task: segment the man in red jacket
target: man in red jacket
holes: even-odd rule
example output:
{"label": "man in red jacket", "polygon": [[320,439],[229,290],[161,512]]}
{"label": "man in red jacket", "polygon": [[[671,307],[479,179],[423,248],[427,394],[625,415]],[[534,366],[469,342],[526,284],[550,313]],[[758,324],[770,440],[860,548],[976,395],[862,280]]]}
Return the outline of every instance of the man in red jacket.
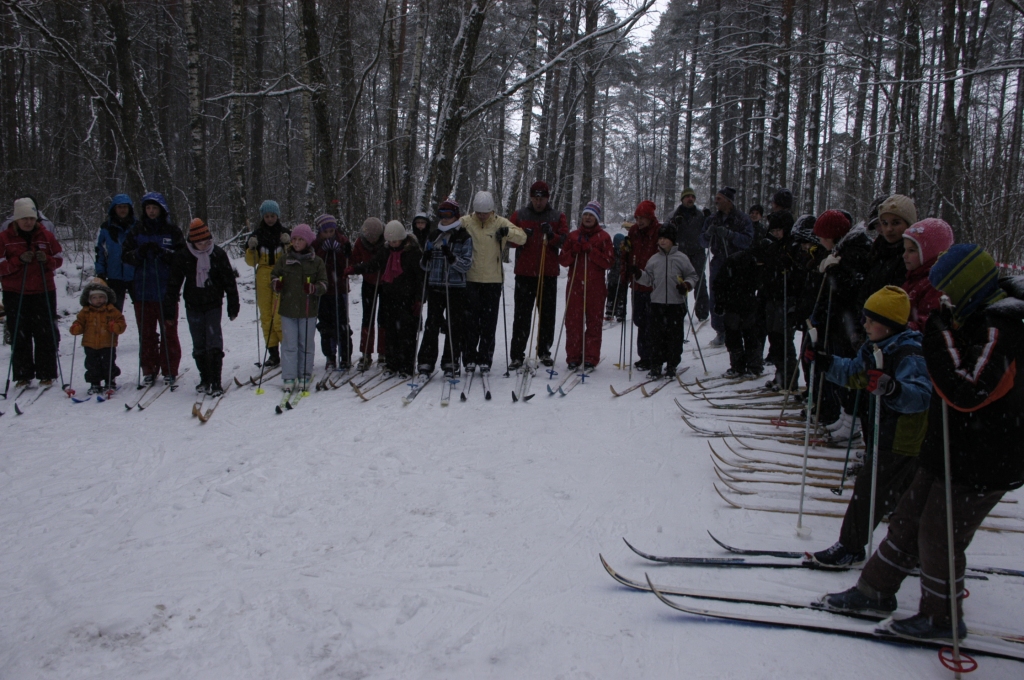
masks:
{"label": "man in red jacket", "polygon": [[12,330],[12,359],[13,376],[17,387],[28,386],[33,378],[38,378],[43,386],[52,384],[57,375],[57,328],[52,320],[56,304],[56,290],[53,272],[62,265],[61,247],[55,236],[39,221],[36,207],[31,198],[21,198],[15,201],[13,218],[8,227],[0,235],[0,282],[3,302],[8,314],[7,324]]}
{"label": "man in red jacket", "polygon": [[[509,220],[527,233],[527,242],[520,246],[509,241],[510,247],[517,248],[515,270],[515,306],[511,346],[511,371],[520,368],[529,350],[527,346],[530,334],[535,302],[540,307],[540,318],[536,336],[539,361],[548,367],[552,365],[550,352],[555,330],[559,249],[569,232],[566,216],[549,204],[549,186],[544,181],[537,181],[530,187],[530,203],[513,214]],[[543,280],[542,300],[537,301],[537,286]],[[541,279],[541,255],[545,247],[543,279]]]}

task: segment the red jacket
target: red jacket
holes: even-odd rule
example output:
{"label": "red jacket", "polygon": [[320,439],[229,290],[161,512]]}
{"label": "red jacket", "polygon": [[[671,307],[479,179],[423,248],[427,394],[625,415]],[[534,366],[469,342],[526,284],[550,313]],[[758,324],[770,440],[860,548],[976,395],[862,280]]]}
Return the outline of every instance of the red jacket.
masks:
{"label": "red jacket", "polygon": [[[56,290],[53,272],[63,264],[62,248],[54,235],[38,221],[32,232],[25,233],[19,230],[16,222],[12,222],[7,229],[0,233],[0,281],[3,291],[30,294],[36,294]],[[33,261],[27,264],[20,261],[20,256],[30,249],[34,251],[42,251],[46,253],[46,259],[41,269],[39,261]],[[21,288],[24,276],[24,289]]]}
{"label": "red jacket", "polygon": [[902,287],[910,299],[910,313],[907,328],[923,333],[929,315],[940,306],[941,292],[934,288],[929,281],[929,274],[933,261],[908,273]]}
{"label": "red jacket", "polygon": [[380,271],[376,270],[370,271],[362,271],[367,268],[365,265],[371,262],[384,247],[386,244],[382,236],[375,244],[370,244],[360,235],[356,240],[351,252],[351,258],[349,264],[356,269],[356,273],[362,274],[364,283],[376,284],[380,275]]}
{"label": "red jacket", "polygon": [[568,275],[573,294],[582,294],[584,277],[586,271],[586,286],[590,295],[600,295],[602,299],[606,296],[607,291],[604,273],[614,263],[614,252],[611,237],[599,225],[589,230],[582,228],[575,230],[569,234],[559,257],[559,263],[569,268]]}
{"label": "red jacket", "polygon": [[651,224],[645,229],[641,229],[638,224],[634,224],[628,231],[627,240],[629,244],[629,252],[624,254],[624,264],[628,266],[622,266],[622,282],[628,281],[636,292],[652,292],[652,288],[640,285],[635,280],[630,271],[641,270],[646,268],[647,261],[658,251],[658,233],[661,225],[654,219]]}
{"label": "red jacket", "polygon": [[559,276],[559,248],[570,231],[565,214],[549,206],[547,210],[541,213],[536,213],[530,205],[516,211],[509,219],[513,224],[527,231],[527,242],[520,246],[509,241],[510,246],[517,249],[514,273],[518,276],[538,276],[540,264],[541,246],[544,235],[541,225],[546,222],[550,224],[554,233],[554,239],[548,241],[544,267],[544,276]]}
{"label": "red jacket", "polygon": [[332,249],[327,247],[324,240],[318,235],[313,244],[314,252],[324,261],[327,274],[327,295],[333,295],[349,293],[348,278],[344,276],[344,271],[348,267],[352,249],[347,237],[337,233],[335,240],[337,244],[337,249]]}

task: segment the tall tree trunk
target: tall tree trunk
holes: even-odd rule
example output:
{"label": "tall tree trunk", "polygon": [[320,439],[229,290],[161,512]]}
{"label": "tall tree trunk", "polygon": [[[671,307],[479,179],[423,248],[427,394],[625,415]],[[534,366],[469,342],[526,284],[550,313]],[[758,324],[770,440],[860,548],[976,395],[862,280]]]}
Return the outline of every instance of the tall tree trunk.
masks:
{"label": "tall tree trunk", "polygon": [[678,154],[680,115],[680,109],[682,97],[682,93],[674,84],[670,91],[666,114],[668,118],[668,131],[665,178],[664,197],[662,209],[662,214],[669,214],[675,204],[676,190],[676,180],[678,169]]}
{"label": "tall tree trunk", "polygon": [[353,114],[359,105],[359,84],[354,64],[354,29],[352,23],[355,18],[351,11],[341,11],[338,16],[338,45],[339,61],[338,65],[342,108],[346,115],[346,121],[341,133],[343,165],[344,171],[338,183],[341,195],[345,197],[346,203],[344,213],[345,224],[352,228],[361,223],[368,215],[367,194],[362,178],[360,131]]}
{"label": "tall tree trunk", "polygon": [[916,199],[920,157],[919,130],[921,59],[921,40],[920,13],[917,0],[906,0],[906,36],[904,42],[903,78],[904,82],[901,105],[899,146],[899,160],[896,177],[896,192]]}
{"label": "tall tree trunk", "polygon": [[[401,142],[402,150],[402,202],[413,210],[414,192],[413,182],[416,154],[421,92],[422,88],[423,58],[429,19],[429,7],[428,0],[420,0],[418,15],[414,52],[408,99],[406,105],[406,122]],[[423,209],[418,204],[416,210]]]}
{"label": "tall tree trunk", "polygon": [[818,173],[819,153],[821,141],[821,117],[823,101],[823,82],[829,6],[828,0],[823,0],[820,4],[820,17],[816,23],[814,30],[816,37],[814,43],[814,55],[811,59],[812,71],[809,75],[811,86],[811,97],[810,108],[807,114],[807,155],[802,194],[804,201],[804,213],[816,213],[816,196]]}
{"label": "tall tree trunk", "polygon": [[793,168],[792,190],[795,196],[799,197],[803,195],[804,163],[806,152],[807,120],[810,104],[810,95],[813,88],[813,63],[809,53],[813,49],[811,39],[812,19],[814,10],[812,0],[807,0],[804,4],[801,25],[801,43],[803,55],[800,59],[796,111],[796,121],[794,127],[795,154]]}
{"label": "tall tree trunk", "polygon": [[[336,215],[338,211],[338,197],[333,162],[333,140],[328,107],[328,85],[320,51],[320,41],[315,0],[300,0],[301,28],[301,41],[305,55],[305,70],[308,76],[305,82],[314,90],[310,94],[312,113],[316,128],[316,138],[315,153],[319,167],[326,210]],[[312,219],[315,212],[313,187],[307,187],[307,219]]]}
{"label": "tall tree trunk", "polygon": [[[580,205],[582,206],[591,201],[593,194],[593,148],[594,142],[593,125],[596,97],[596,86],[597,70],[595,54],[596,46],[591,44],[586,53],[584,59],[583,84],[583,135],[581,159],[581,182]],[[599,0],[585,0],[585,32],[588,36],[597,30],[600,4]],[[678,134],[678,113],[676,113],[676,132]]]}
{"label": "tall tree trunk", "polygon": [[185,15],[186,46],[187,58],[189,111],[191,138],[191,155],[193,166],[193,199],[192,214],[206,221],[208,203],[206,177],[205,125],[203,117],[200,84],[199,20],[195,10],[194,0],[183,0]]}
{"label": "tall tree trunk", "polygon": [[[526,176],[529,162],[531,129],[533,114],[534,95],[536,80],[532,80],[523,87],[523,97],[521,123],[518,141],[516,168],[507,197],[505,215],[511,215],[523,198],[523,188],[530,183]],[[537,69],[537,48],[540,0],[531,0],[525,63],[525,71],[529,73]]]}
{"label": "tall tree trunk", "polygon": [[[233,175],[230,193],[232,220],[232,233],[242,230],[249,231],[247,201],[245,143],[245,99],[236,98],[230,102],[230,118],[231,122],[230,139],[228,146]],[[242,92],[246,90],[247,82],[245,19],[246,11],[245,0],[232,0],[231,12],[232,32],[232,87],[235,92]]]}
{"label": "tall tree trunk", "polygon": [[110,104],[120,109],[120,125],[122,141],[121,150],[124,155],[124,166],[128,176],[128,188],[136,196],[143,194],[146,189],[146,184],[140,164],[138,142],[138,115],[139,107],[136,96],[135,77],[135,68],[131,51],[131,40],[127,12],[122,0],[115,0],[104,5],[114,33],[114,50],[117,66],[121,100],[119,104],[115,101]]}
{"label": "tall tree trunk", "polygon": [[[250,147],[249,166],[250,164],[252,193],[256,201],[262,201],[265,195],[264,162],[263,150],[265,143],[265,131],[264,98],[260,97],[254,101],[251,120]],[[257,91],[262,91],[264,87],[264,71],[267,13],[269,0],[257,0],[256,30],[254,44],[254,60],[252,77]]]}
{"label": "tall tree trunk", "polygon": [[684,171],[683,182],[684,187],[690,187],[692,183],[691,176],[691,165],[695,100],[698,47],[700,43],[700,28],[699,19],[694,30],[693,46],[689,66],[689,79],[687,89],[687,106],[685,123],[684,160]]}
{"label": "tall tree trunk", "polygon": [[408,208],[401,200],[401,181],[400,156],[401,143],[398,137],[398,116],[405,41],[407,0],[402,0],[402,7],[398,7],[398,0],[387,0],[386,11],[389,62],[389,95],[386,128],[386,176],[385,199],[388,216],[402,220],[408,217]]}
{"label": "tall tree trunk", "polygon": [[846,169],[846,173],[843,202],[853,207],[855,214],[859,214],[867,207],[859,202],[859,188],[861,173],[860,161],[863,150],[863,130],[866,116],[868,88],[868,82],[871,71],[871,63],[870,58],[874,36],[869,33],[865,33],[862,43],[862,57],[859,70],[853,129],[849,149],[849,162]]}
{"label": "tall tree trunk", "polygon": [[943,20],[942,46],[944,87],[940,128],[939,152],[936,156],[933,172],[937,179],[937,201],[932,201],[933,209],[937,209],[940,216],[950,224],[954,224],[954,217],[959,211],[961,207],[956,197],[960,164],[959,154],[960,144],[957,138],[959,131],[956,119],[956,76],[959,66],[959,52],[956,42],[956,30],[957,0],[943,0],[942,14]]}

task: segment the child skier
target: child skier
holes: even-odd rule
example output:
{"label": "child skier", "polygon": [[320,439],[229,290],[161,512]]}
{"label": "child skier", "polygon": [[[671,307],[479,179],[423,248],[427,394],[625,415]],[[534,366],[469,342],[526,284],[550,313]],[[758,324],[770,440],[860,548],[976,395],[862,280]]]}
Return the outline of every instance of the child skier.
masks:
{"label": "child skier", "polygon": [[42,386],[51,386],[58,375],[57,354],[57,331],[53,318],[56,302],[56,287],[53,272],[62,265],[61,246],[52,232],[43,225],[33,199],[21,198],[15,201],[13,217],[6,229],[0,232],[0,281],[3,291],[3,304],[7,311],[7,328],[11,329],[12,339],[11,359],[14,379],[18,387],[27,387],[33,378],[38,378]]}
{"label": "child skier", "polygon": [[624,322],[626,311],[626,298],[628,294],[628,287],[622,280],[621,276],[623,260],[622,244],[626,238],[624,234],[618,233],[612,238],[614,259],[612,265],[609,269],[606,276],[607,296],[605,307],[605,321],[613,321]]}
{"label": "child skier", "polygon": [[935,218],[928,218],[909,227],[903,234],[904,247],[903,258],[907,274],[902,287],[907,293],[911,304],[908,328],[923,332],[929,315],[939,307],[941,293],[930,284],[929,272],[939,256],[953,245],[954,237],[952,229],[945,221]]}
{"label": "child skier", "polygon": [[177,377],[181,356],[181,349],[177,333],[178,312],[177,305],[164,305],[171,261],[175,253],[183,247],[184,240],[180,229],[171,222],[166,201],[162,193],[150,192],[142,197],[143,215],[125,241],[122,255],[125,262],[134,267],[134,308],[140,339],[140,367],[144,385],[152,385],[162,370],[166,384],[173,384]]}
{"label": "child skier", "polygon": [[88,395],[98,394],[116,389],[116,378],[121,372],[116,363],[117,336],[126,331],[126,321],[122,313],[115,305],[116,294],[101,278],[95,278],[83,288],[80,298],[81,310],[69,329],[72,335],[83,335],[81,343],[85,354],[85,379],[90,385]]}
{"label": "child skier", "polygon": [[297,387],[306,391],[312,376],[315,356],[315,320],[317,315],[319,299],[327,291],[327,277],[325,263],[316,254],[312,247],[315,237],[310,225],[300,224],[293,229],[291,235],[291,245],[273,267],[271,281],[274,292],[280,295],[279,311],[282,323],[282,378],[286,391]]}
{"label": "child skier", "polygon": [[658,242],[659,250],[648,260],[642,273],[637,279],[638,283],[652,288],[651,299],[651,322],[652,362],[649,377],[653,379],[662,377],[662,366],[665,365],[665,376],[674,378],[681,357],[687,308],[687,295],[698,282],[698,275],[692,266],[688,257],[676,247],[677,230],[671,225],[665,225],[660,229]]}
{"label": "child skier", "polygon": [[[927,429],[916,474],[890,518],[887,535],[864,567],[856,586],[844,592],[827,595],[822,602],[830,608],[846,611],[894,611],[897,607],[896,594],[907,575],[920,568],[921,593],[917,615],[890,623],[889,631],[910,639],[949,640],[953,634],[950,578],[955,580],[958,638],[968,634],[961,614],[967,549],[982,522],[1007,491],[1024,485],[1024,459],[1019,450],[1024,431],[1024,387],[1015,375],[1024,358],[1024,280],[1019,277],[999,282],[994,258],[974,244],[956,244],[940,257],[928,275],[933,285],[948,297],[950,305],[930,314],[921,347],[934,390],[931,398]],[[947,528],[947,493],[952,500],[953,527]],[[951,475],[946,476],[945,453],[948,445]],[[946,536],[951,529],[953,541],[952,549]],[[956,573],[948,573],[951,560]]]}
{"label": "child skier", "polygon": [[313,247],[316,253],[324,262],[327,275],[327,291],[320,301],[318,314],[317,329],[320,334],[322,352],[326,357],[326,371],[337,370],[346,371],[351,365],[351,344],[352,338],[348,310],[348,279],[344,274],[351,256],[351,247],[347,238],[339,232],[337,222],[333,215],[325,214],[316,218],[315,225],[318,231]]}
{"label": "child skier", "polygon": [[614,259],[612,240],[600,224],[602,210],[599,202],[591,201],[582,211],[579,227],[568,235],[559,257],[559,263],[569,268],[567,275],[571,284],[566,291],[566,307],[565,320],[567,368],[571,371],[578,369],[581,363],[588,372],[599,364],[603,329],[602,312],[607,295],[604,273],[611,266]]}
{"label": "child skier", "polygon": [[260,221],[247,240],[247,249],[245,255],[246,264],[255,269],[255,291],[257,308],[260,316],[261,327],[267,350],[267,358],[263,370],[280,365],[279,345],[282,337],[281,315],[277,309],[278,300],[271,287],[272,270],[276,263],[283,255],[291,240],[289,232],[280,222],[280,208],[277,202],[272,200],[264,200],[260,207]]}
{"label": "child skier", "polygon": [[[383,252],[385,245],[382,239],[384,225],[377,217],[369,217],[363,222],[360,235],[353,246],[350,264],[345,273],[346,277],[356,273],[362,274],[361,296],[362,314],[360,347],[361,355],[358,365],[359,371],[365,371],[372,365],[375,330],[379,365],[384,363],[385,339],[377,308],[379,301],[379,273],[375,270],[366,269],[366,265]],[[378,320],[374,324],[375,314]]]}
{"label": "child skier", "polygon": [[446,342],[441,351],[441,364],[447,377],[459,376],[465,311],[466,274],[472,266],[473,252],[472,238],[462,226],[458,206],[454,201],[447,200],[438,205],[439,224],[427,239],[420,265],[428,274],[427,287],[428,314],[417,359],[418,373],[428,375],[433,372],[438,356],[438,333],[446,334]]}
{"label": "child skier", "polygon": [[114,196],[108,209],[108,217],[100,226],[95,249],[96,254],[94,268],[96,277],[104,280],[109,288],[114,291],[114,298],[110,302],[122,312],[126,294],[133,297],[134,268],[122,261],[123,245],[136,222],[131,199],[127,194],[119,194]]}
{"label": "child skier", "polygon": [[[863,408],[866,441],[873,442],[875,426],[879,427],[878,436],[877,478],[874,520],[876,526],[896,504],[914,473],[928,421],[928,406],[931,395],[931,387],[921,350],[921,334],[906,327],[911,305],[904,290],[894,286],[887,286],[868,298],[863,309],[863,325],[868,339],[853,358],[841,358],[808,347],[804,355],[834,384],[867,391],[881,402],[880,423],[874,423],[874,406]],[[863,561],[870,529],[869,521],[871,498],[873,448],[869,445],[864,464],[856,480],[837,544],[813,554],[814,561],[827,567],[844,567]],[[875,348],[883,350],[883,365],[879,368],[873,355]]]}
{"label": "child skier", "polygon": [[191,221],[186,247],[177,252],[173,260],[165,304],[176,309],[179,293],[184,282],[184,297],[186,315],[193,344],[192,354],[198,368],[200,379],[196,390],[214,397],[223,394],[221,379],[224,351],[223,335],[221,330],[222,300],[226,295],[228,318],[233,321],[239,314],[240,306],[235,273],[225,251],[214,244],[209,228],[200,218]]}

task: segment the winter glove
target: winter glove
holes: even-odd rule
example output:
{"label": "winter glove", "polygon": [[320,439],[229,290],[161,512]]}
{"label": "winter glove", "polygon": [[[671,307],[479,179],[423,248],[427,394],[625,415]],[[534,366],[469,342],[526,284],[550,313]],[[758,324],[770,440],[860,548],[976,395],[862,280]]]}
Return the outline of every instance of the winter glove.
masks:
{"label": "winter glove", "polygon": [[841,257],[831,253],[818,265],[818,271],[821,273],[825,273],[826,270],[840,262]]}
{"label": "winter glove", "polygon": [[163,254],[163,249],[156,243],[151,242],[145,244],[140,248],[140,252],[144,251],[146,257],[151,257],[155,258]]}
{"label": "winter glove", "polygon": [[684,296],[692,290],[692,285],[687,281],[678,276],[677,278],[676,288],[678,293]]}
{"label": "winter glove", "polygon": [[880,369],[870,369],[867,371],[868,381],[867,390],[876,396],[888,396],[893,394],[898,386],[898,383]]}
{"label": "winter glove", "polygon": [[496,230],[495,234],[495,238],[500,241],[504,239],[508,236],[509,232],[509,228],[506,226],[502,226]]}
{"label": "winter glove", "polygon": [[118,331],[118,325],[116,321],[112,320],[108,322],[108,331],[113,334],[116,334]]}
{"label": "winter glove", "polygon": [[283,286],[283,281],[279,278],[274,278],[271,280],[271,284],[272,290],[276,293],[281,293]]}
{"label": "winter glove", "polygon": [[580,241],[578,246],[580,251],[586,254],[590,253],[593,247],[589,240],[587,241]]}
{"label": "winter glove", "polygon": [[932,333],[939,333],[955,329],[954,309],[948,297],[944,294],[940,299],[940,306],[929,314],[928,318],[925,325],[925,335]]}
{"label": "winter glove", "polygon": [[553,239],[555,235],[552,225],[546,222],[541,224],[541,227],[543,231],[543,234],[547,237],[549,241]]}
{"label": "winter glove", "polygon": [[229,320],[233,321],[239,316],[240,309],[238,305],[229,305],[228,310],[228,314]]}
{"label": "winter glove", "polygon": [[350,276],[355,275],[355,267],[353,266],[349,266],[344,269],[343,275],[347,277]]}
{"label": "winter glove", "polygon": [[315,295],[317,291],[317,287],[315,283],[307,282],[303,284],[303,292],[308,296]]}
{"label": "winter glove", "polygon": [[422,254],[420,260],[420,264],[422,268],[426,269],[428,266],[432,257],[431,251],[428,247]]}
{"label": "winter glove", "polygon": [[39,262],[46,262],[47,258],[45,251],[41,250],[36,250],[35,253],[35,259]]}
{"label": "winter glove", "polygon": [[732,232],[727,226],[721,225],[715,228],[715,233],[718,238],[727,243],[731,242],[730,236]]}
{"label": "winter glove", "polygon": [[283,245],[288,245],[291,241],[291,235],[287,232],[283,232],[280,237],[280,240]]}
{"label": "winter glove", "polygon": [[[81,324],[77,321],[73,322],[69,330],[70,334],[75,336],[83,334],[83,328]],[[113,325],[114,321],[109,324]]]}
{"label": "winter glove", "polygon": [[336,239],[322,241],[322,245],[325,250],[338,252],[341,248],[341,243]]}
{"label": "winter glove", "polygon": [[35,258],[35,254],[32,250],[28,250],[24,252],[19,256],[20,261],[26,264],[31,263]]}
{"label": "winter glove", "polygon": [[803,359],[809,363],[816,363],[818,370],[823,372],[829,370],[833,362],[833,356],[825,352],[818,351],[812,347],[808,347],[804,352]]}
{"label": "winter glove", "polygon": [[258,249],[259,243],[257,237],[250,237],[247,242],[248,248],[254,250]]}
{"label": "winter glove", "polygon": [[449,242],[442,245],[442,251],[449,265],[454,264],[456,257]]}

